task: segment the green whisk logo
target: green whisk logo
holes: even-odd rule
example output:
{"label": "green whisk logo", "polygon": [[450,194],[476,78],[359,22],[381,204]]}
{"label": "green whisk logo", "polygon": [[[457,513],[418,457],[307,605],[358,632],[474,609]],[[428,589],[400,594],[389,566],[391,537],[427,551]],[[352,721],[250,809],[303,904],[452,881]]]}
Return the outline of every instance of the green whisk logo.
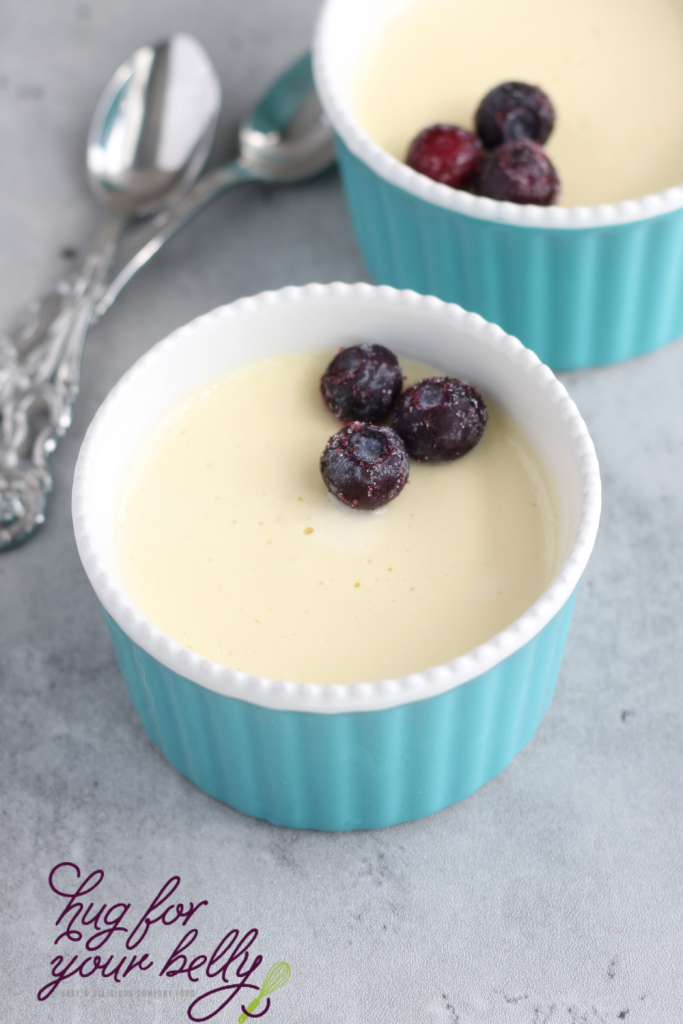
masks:
{"label": "green whisk logo", "polygon": [[[291,975],[291,967],[285,962],[278,962],[269,969],[258,995],[246,1008],[242,1007],[243,1011],[238,1018],[238,1024],[245,1024],[248,1018],[265,1016],[270,1007],[270,995],[278,989],[283,987],[288,981]],[[255,1012],[263,999],[267,1000],[265,1007],[259,1013]]]}

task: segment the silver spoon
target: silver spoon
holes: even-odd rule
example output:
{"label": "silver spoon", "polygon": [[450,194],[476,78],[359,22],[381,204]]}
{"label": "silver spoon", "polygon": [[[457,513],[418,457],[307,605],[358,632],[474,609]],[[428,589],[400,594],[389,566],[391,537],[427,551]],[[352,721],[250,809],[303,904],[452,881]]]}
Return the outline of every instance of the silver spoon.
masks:
{"label": "silver spoon", "polygon": [[[312,177],[329,167],[336,160],[332,134],[314,89],[310,57],[306,55],[289,68],[274,84],[242,124],[239,133],[239,156],[237,160],[216,169],[197,182],[177,204],[154,217],[134,236],[124,255],[124,264],[97,304],[93,317],[99,316],[108,309],[122,288],[173,234],[214,198],[233,185],[254,181],[293,183]],[[0,448],[0,552],[27,538],[44,517],[44,509],[33,527],[18,534],[20,539],[3,542],[2,503],[2,461]],[[25,330],[30,339],[40,339],[48,312],[42,316],[39,309],[33,325]],[[7,520],[14,522],[13,493],[6,490],[4,497]],[[49,436],[43,448],[42,471],[47,472],[45,462],[55,442]],[[60,302],[54,295],[45,305],[49,302]],[[2,381],[0,376],[0,399],[2,394]],[[68,428],[68,420],[61,432]]]}
{"label": "silver spoon", "polygon": [[248,182],[294,183],[310,178],[334,164],[335,155],[332,131],[321,107],[314,87],[310,55],[307,54],[291,66],[272,86],[242,123],[239,130],[239,155],[237,159],[208,173],[199,180],[184,198],[172,208],[159,214],[143,228],[144,241],[139,235],[132,240],[133,255],[122,254],[127,261],[115,276],[96,306],[95,316],[101,316],[110,306],[123,287],[149,260],[173,234],[211,201],[231,186]]}
{"label": "silver spoon", "polygon": [[46,499],[53,483],[46,462],[70,424],[73,403],[78,393],[83,342],[122,232],[132,215],[147,215],[176,202],[187,192],[203,168],[213,140],[220,104],[220,84],[204,48],[191,36],[179,33],[159,45],[141,47],[117,70],[100,99],[91,122],[87,150],[87,168],[91,188],[108,206],[108,215],[96,235],[74,286],[67,290],[65,303],[53,302],[56,311],[41,326],[41,333],[3,339],[0,349],[0,552],[20,544],[43,522]]}

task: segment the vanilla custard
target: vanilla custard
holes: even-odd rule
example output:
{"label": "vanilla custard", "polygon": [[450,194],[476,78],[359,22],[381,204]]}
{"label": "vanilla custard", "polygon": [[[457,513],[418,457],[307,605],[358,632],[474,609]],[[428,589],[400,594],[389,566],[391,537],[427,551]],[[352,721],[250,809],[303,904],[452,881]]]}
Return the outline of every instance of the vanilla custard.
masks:
{"label": "vanilla custard", "polygon": [[[124,585],[138,608],[171,637],[210,659],[250,673],[297,682],[352,683],[405,675],[452,659],[490,638],[520,616],[545,590],[558,566],[558,525],[550,480],[533,447],[508,415],[489,401],[489,421],[481,443],[465,457],[447,465],[410,464],[410,480],[399,496],[377,512],[350,510],[327,492],[318,466],[325,441],[342,426],[323,405],[318,382],[333,353],[329,350],[266,358],[243,366],[192,393],[156,426],[133,461],[122,490],[117,525],[118,558]],[[400,359],[408,384],[438,372],[428,366]]]}
{"label": "vanilla custard", "polygon": [[592,205],[639,198],[683,182],[683,0],[415,0],[379,28],[367,44],[359,66],[354,108],[360,124],[379,145],[400,160],[404,160],[411,140],[424,127],[444,121],[472,129],[475,110],[487,91],[502,82],[516,80],[539,86],[550,96],[558,115],[555,128],[545,147],[562,180],[561,206]]}

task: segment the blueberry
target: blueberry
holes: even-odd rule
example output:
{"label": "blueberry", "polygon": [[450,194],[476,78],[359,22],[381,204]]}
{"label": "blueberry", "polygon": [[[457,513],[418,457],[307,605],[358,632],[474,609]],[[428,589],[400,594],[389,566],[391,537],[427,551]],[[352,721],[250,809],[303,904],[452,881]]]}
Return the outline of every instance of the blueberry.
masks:
{"label": "blueberry", "polygon": [[479,180],[478,188],[479,194],[493,199],[521,204],[552,205],[560,194],[560,183],[556,170],[540,145],[528,139],[506,141],[487,156]]}
{"label": "blueberry", "polygon": [[484,400],[475,388],[455,378],[435,377],[422,380],[405,391],[392,415],[391,425],[404,442],[409,455],[422,462],[449,462],[461,457],[471,450],[482,437],[487,420],[488,413]]}
{"label": "blueberry", "polygon": [[377,509],[398,495],[407,482],[409,471],[409,459],[401,438],[391,428],[355,422],[346,426],[328,440],[321,457],[320,466],[323,479],[329,490],[344,503],[353,508],[368,510]]}
{"label": "blueberry", "polygon": [[481,102],[475,114],[476,131],[485,148],[490,150],[500,145],[507,140],[527,138],[542,144],[547,140],[553,128],[555,120],[555,110],[548,96],[538,87],[519,82],[506,82],[492,89]]}
{"label": "blueberry", "polygon": [[482,157],[481,144],[476,136],[462,128],[447,124],[436,124],[421,131],[411,143],[406,161],[410,167],[436,181],[454,188],[467,189],[473,182],[480,169]]}
{"label": "blueberry", "polygon": [[394,406],[401,391],[403,379],[400,365],[397,358],[390,350],[379,344],[366,343],[343,349],[330,363],[321,379],[321,390],[324,402],[331,412],[343,421],[377,422],[385,418]]}

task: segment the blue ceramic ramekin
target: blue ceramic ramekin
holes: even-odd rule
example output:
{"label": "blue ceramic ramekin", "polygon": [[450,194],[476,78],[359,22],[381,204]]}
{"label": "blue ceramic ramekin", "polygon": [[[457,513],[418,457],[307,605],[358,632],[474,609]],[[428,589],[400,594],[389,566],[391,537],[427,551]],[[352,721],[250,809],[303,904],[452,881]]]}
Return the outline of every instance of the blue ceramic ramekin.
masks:
{"label": "blue ceramic ramekin", "polygon": [[[77,465],[73,502],[75,533],[82,562],[104,610],[128,691],[149,736],[178,770],[209,794],[250,815],[292,827],[337,830],[380,827],[425,816],[472,793],[500,771],[531,738],[552,697],[577,585],[593,546],[599,518],[600,484],[594,449],[585,426],[567,392],[535,355],[499,328],[438,299],[364,284],[296,287],[239,301],[202,317],[158,344],[130,370],[105,401],[88,431]],[[509,412],[532,440],[553,479],[561,522],[562,554],[557,575],[538,601],[506,629],[459,659],[401,678],[346,685],[318,686],[252,676],[211,662],[166,636],[137,609],[121,584],[115,545],[116,513],[122,482],[132,457],[156,422],[186,394],[234,366],[274,353],[347,344],[351,338],[390,343],[397,353],[425,361],[473,383]]]}
{"label": "blue ceramic ramekin", "polygon": [[407,0],[326,0],[319,20],[314,47],[314,70],[319,95],[335,132],[339,162],[353,227],[368,269],[378,282],[435,295],[477,312],[517,336],[545,362],[560,370],[607,364],[650,352],[683,333],[683,185],[643,198],[611,205],[572,208],[525,206],[483,198],[442,185],[418,173],[385,152],[363,130],[353,114],[353,93],[359,56],[378,25],[404,6]]}

